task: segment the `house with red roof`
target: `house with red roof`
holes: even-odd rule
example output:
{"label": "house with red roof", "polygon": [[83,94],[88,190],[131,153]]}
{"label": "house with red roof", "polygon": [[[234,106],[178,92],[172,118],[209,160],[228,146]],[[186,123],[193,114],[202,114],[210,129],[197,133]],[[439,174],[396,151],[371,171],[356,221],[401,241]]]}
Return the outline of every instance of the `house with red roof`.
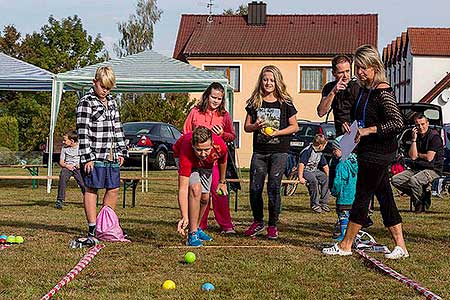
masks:
{"label": "house with red roof", "polygon": [[[331,72],[331,60],[334,55],[342,53],[350,55],[362,44],[371,44],[377,47],[378,23],[378,16],[374,14],[316,15],[275,15],[267,14],[267,5],[262,2],[249,3],[248,15],[241,16],[209,15],[182,15],[173,57],[205,70],[222,72],[229,80],[230,84],[234,87],[233,120],[237,134],[237,155],[241,167],[248,167],[252,151],[251,142],[251,134],[244,133],[243,126],[246,114],[245,110],[246,102],[255,87],[260,70],[266,65],[275,65],[280,68],[290,94],[298,111],[297,119],[319,120],[315,110],[321,98],[321,89],[329,81],[333,80]],[[192,95],[199,100],[200,95]]]}
{"label": "house with red roof", "polygon": [[431,103],[436,104],[441,106],[443,111],[444,123],[450,123],[450,104],[446,104],[450,101],[450,28],[422,28],[410,27],[383,49],[383,59],[390,84],[394,88],[398,103],[408,103],[412,102]]}

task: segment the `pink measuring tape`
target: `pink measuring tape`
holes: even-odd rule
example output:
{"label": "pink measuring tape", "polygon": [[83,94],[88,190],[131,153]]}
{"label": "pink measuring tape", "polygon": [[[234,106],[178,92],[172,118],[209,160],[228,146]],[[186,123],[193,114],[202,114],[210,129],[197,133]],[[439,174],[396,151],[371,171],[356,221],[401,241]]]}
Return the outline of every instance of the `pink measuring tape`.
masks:
{"label": "pink measuring tape", "polygon": [[87,266],[90,262],[105,246],[104,244],[100,244],[91,248],[84,256],[74,268],[45,295],[40,299],[43,300],[47,300],[52,298],[63,286],[67,284]]}

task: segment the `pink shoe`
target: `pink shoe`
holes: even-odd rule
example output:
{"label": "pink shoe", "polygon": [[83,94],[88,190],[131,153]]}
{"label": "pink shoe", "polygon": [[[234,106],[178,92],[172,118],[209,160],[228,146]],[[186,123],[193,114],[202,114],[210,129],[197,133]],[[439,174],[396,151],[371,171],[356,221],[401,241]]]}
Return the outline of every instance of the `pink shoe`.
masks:
{"label": "pink shoe", "polygon": [[276,226],[268,226],[267,229],[267,237],[268,239],[272,239],[273,240],[278,238],[278,231]]}
{"label": "pink shoe", "polygon": [[253,222],[250,226],[244,233],[244,235],[253,237],[264,230],[264,224],[259,222]]}

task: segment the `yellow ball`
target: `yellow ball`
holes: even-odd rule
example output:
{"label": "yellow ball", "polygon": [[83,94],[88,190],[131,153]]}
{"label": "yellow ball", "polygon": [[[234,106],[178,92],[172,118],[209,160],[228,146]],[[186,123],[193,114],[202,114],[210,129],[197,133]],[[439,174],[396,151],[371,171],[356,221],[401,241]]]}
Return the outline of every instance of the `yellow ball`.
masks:
{"label": "yellow ball", "polygon": [[217,195],[221,196],[225,195],[224,194],[220,188],[217,192]]}
{"label": "yellow ball", "polygon": [[176,287],[175,283],[171,280],[167,280],[163,283],[162,288],[166,290],[171,290],[176,288]]}
{"label": "yellow ball", "polygon": [[264,131],[267,135],[272,135],[274,131],[272,127],[266,127],[265,126]]}
{"label": "yellow ball", "polygon": [[20,244],[24,242],[24,238],[21,236],[16,236],[15,239],[15,243]]}

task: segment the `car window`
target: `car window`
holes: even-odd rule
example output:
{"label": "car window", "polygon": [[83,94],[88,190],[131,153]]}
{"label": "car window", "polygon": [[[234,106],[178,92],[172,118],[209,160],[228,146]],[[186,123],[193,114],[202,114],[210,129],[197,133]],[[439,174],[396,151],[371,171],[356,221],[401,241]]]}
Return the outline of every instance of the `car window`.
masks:
{"label": "car window", "polygon": [[178,140],[181,136],[182,135],[180,131],[174,127],[170,126],[170,130],[171,129],[175,139]]}
{"label": "car window", "polygon": [[156,124],[152,123],[125,123],[124,122],[123,127],[125,134],[135,133],[138,134],[155,134],[156,126],[157,128]]}
{"label": "car window", "polygon": [[161,128],[161,132],[160,130],[161,137],[168,138],[173,138],[172,132],[171,131],[167,125],[162,125]]}
{"label": "car window", "polygon": [[322,127],[324,134],[325,135],[327,139],[335,139],[336,137],[336,133],[334,124],[322,124]]}
{"label": "car window", "polygon": [[313,137],[318,131],[318,127],[314,125],[310,124],[299,124],[299,129],[297,133],[296,134],[297,137]]}

